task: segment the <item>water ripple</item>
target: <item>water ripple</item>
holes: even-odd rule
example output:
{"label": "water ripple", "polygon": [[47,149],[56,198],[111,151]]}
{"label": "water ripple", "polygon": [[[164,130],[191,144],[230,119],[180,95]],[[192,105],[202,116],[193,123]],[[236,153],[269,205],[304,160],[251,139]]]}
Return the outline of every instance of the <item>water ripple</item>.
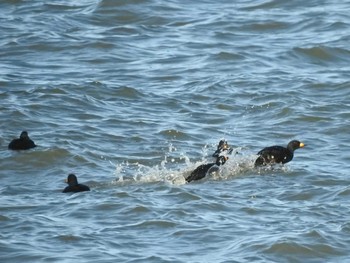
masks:
{"label": "water ripple", "polygon": [[[0,4],[0,54],[1,58],[0,91],[0,157],[1,203],[0,220],[3,225],[0,245],[2,261],[103,262],[284,262],[346,262],[349,258],[348,189],[349,152],[349,63],[348,1],[283,1],[279,0],[199,2],[144,0],[120,1],[104,0],[39,2],[35,1],[4,0]],[[306,142],[306,147],[295,152],[293,161],[284,166],[255,169],[254,164],[258,151],[269,145],[286,145],[292,138]],[[189,184],[184,179],[199,165],[213,161],[212,155],[220,139],[226,139],[235,151],[217,174]],[[6,146],[25,129],[38,146],[28,151],[9,151]],[[68,173],[76,173],[80,182],[91,186],[91,192],[62,194]]]}

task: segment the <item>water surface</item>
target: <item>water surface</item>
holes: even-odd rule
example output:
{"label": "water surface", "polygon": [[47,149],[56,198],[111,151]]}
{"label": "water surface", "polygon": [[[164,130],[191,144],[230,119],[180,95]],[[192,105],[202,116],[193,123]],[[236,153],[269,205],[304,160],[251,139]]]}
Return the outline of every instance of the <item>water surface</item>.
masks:
{"label": "water surface", "polygon": [[[349,3],[345,1],[237,1],[199,1],[195,2],[146,0],[120,1],[104,0],[48,1],[5,0],[0,5],[0,124],[0,201],[0,219],[2,226],[0,234],[0,257],[2,262],[176,262],[343,262],[349,261],[349,164],[350,96]],[[253,164],[257,152],[265,146],[286,144],[293,139],[299,139],[307,145],[304,149],[296,150],[293,161],[284,166],[271,169],[254,169]],[[211,155],[220,139],[226,139],[236,149],[218,175],[186,185],[184,178],[200,164],[213,161]],[[25,129],[39,147],[28,151],[8,151],[7,144]],[[76,173],[80,182],[91,186],[91,192],[63,194],[64,180],[69,173]]]}

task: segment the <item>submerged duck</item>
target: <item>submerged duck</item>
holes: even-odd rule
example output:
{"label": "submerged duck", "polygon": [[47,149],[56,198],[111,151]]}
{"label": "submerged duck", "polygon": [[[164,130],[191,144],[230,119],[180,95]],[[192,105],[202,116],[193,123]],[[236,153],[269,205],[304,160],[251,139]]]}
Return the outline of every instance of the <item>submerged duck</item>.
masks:
{"label": "submerged duck", "polygon": [[71,192],[75,192],[90,191],[90,189],[88,186],[81,184],[78,183],[77,177],[73,174],[69,174],[66,180],[66,182],[68,185],[63,191],[63,193]]}
{"label": "submerged duck", "polygon": [[194,181],[195,180],[199,180],[203,178],[208,174],[212,173],[218,170],[219,166],[224,164],[228,159],[228,157],[224,156],[218,156],[215,163],[213,163],[203,164],[197,167],[185,180],[188,182]]}
{"label": "submerged duck", "polygon": [[27,150],[36,147],[35,143],[29,138],[28,133],[27,131],[22,131],[19,138],[13,140],[9,143],[8,148],[8,149],[13,150]]}
{"label": "submerged duck", "polygon": [[258,152],[259,157],[257,158],[255,162],[255,166],[259,166],[271,164],[279,163],[283,164],[289,162],[293,159],[294,151],[297,149],[302,148],[306,145],[305,144],[297,140],[293,140],[288,143],[287,148],[280,146],[275,146],[267,147]]}
{"label": "submerged duck", "polygon": [[227,151],[228,154],[231,154],[233,149],[229,146],[226,140],[220,140],[219,145],[218,143],[217,149],[212,156],[215,157],[219,157],[222,152]]}

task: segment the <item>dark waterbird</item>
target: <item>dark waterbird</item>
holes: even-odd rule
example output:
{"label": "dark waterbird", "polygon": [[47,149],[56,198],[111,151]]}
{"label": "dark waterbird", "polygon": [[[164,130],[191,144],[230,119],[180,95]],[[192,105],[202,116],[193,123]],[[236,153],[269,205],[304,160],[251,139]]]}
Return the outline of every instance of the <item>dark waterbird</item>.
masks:
{"label": "dark waterbird", "polygon": [[90,191],[90,189],[88,186],[81,184],[78,183],[77,177],[73,174],[69,174],[66,180],[66,182],[68,185],[63,191],[63,193],[71,192],[75,192]]}
{"label": "dark waterbird", "polygon": [[220,140],[219,145],[218,143],[217,149],[212,156],[215,157],[219,157],[221,153],[226,152],[229,154],[231,154],[233,149],[229,146],[226,140]]}
{"label": "dark waterbird", "polygon": [[199,180],[203,178],[208,174],[218,171],[220,165],[223,165],[228,159],[228,157],[224,156],[220,156],[218,157],[217,158],[215,163],[213,163],[203,164],[197,167],[185,180],[188,182],[194,181],[195,180]]}
{"label": "dark waterbird", "polygon": [[8,148],[8,149],[13,150],[27,150],[36,147],[35,143],[29,138],[28,133],[27,131],[22,131],[19,138],[15,139],[14,139],[9,143]]}
{"label": "dark waterbird", "polygon": [[277,163],[284,164],[291,161],[293,158],[295,149],[304,148],[305,144],[297,140],[293,140],[288,143],[288,144],[286,148],[281,146],[275,146],[267,147],[258,152],[259,157],[257,158],[255,162],[255,166],[260,166]]}

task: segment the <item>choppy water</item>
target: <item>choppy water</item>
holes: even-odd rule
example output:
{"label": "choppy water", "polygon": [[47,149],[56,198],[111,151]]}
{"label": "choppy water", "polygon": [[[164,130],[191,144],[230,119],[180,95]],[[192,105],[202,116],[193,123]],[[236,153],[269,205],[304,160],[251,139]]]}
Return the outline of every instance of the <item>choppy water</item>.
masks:
{"label": "choppy water", "polygon": [[[349,1],[251,1],[168,1],[148,0],[116,1],[112,0],[46,1],[5,0],[0,2],[0,147],[0,222],[0,262],[323,262],[346,262],[350,260],[349,179],[350,84]],[[273,170],[254,169],[252,164],[256,152],[268,145],[285,145],[292,139],[299,139],[308,146],[296,151],[293,162]],[[185,185],[184,177],[200,164],[209,161],[218,141],[224,137],[237,151],[222,168],[220,175]],[[39,147],[29,151],[11,152],[6,146],[25,129]],[[63,194],[64,180],[70,172],[76,173],[80,182],[89,185],[93,191],[74,194]]]}

